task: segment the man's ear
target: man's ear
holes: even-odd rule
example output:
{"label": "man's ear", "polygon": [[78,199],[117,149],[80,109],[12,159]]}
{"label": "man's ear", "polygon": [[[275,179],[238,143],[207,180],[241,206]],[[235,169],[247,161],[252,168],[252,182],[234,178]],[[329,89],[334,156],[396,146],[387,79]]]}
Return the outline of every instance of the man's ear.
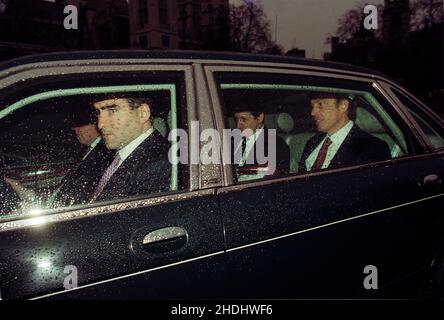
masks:
{"label": "man's ear", "polygon": [[346,113],[347,115],[350,106],[349,101],[345,99],[344,99],[339,102],[339,108],[342,113]]}
{"label": "man's ear", "polygon": [[141,122],[144,123],[148,121],[150,119],[151,115],[150,106],[149,108],[148,104],[144,103],[139,107],[140,113],[139,112],[140,116]]}
{"label": "man's ear", "polygon": [[260,122],[261,123],[263,124],[264,122],[264,113],[260,113],[260,116],[259,114],[258,119]]}

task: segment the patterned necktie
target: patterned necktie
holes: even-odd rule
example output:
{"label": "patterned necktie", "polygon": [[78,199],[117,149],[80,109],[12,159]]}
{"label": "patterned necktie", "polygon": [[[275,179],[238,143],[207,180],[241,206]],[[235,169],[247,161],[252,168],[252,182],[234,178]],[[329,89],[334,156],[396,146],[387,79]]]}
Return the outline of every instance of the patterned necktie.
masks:
{"label": "patterned necktie", "polygon": [[318,170],[322,169],[322,166],[325,160],[329,146],[331,145],[332,141],[327,137],[324,142],[312,167],[312,170]]}
{"label": "patterned necktie", "polygon": [[100,193],[101,193],[111,177],[115,172],[117,169],[121,159],[118,153],[117,153],[113,161],[112,162],[104,172],[92,196],[91,197],[91,201],[94,201]]}

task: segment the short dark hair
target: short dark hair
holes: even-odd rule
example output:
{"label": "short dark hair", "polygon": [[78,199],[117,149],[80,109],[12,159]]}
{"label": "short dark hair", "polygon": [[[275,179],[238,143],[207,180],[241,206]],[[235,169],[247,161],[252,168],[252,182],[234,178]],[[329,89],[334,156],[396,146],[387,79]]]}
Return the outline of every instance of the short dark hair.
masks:
{"label": "short dark hair", "polygon": [[95,118],[94,111],[90,106],[86,105],[81,105],[73,111],[73,112],[70,116],[69,122],[70,121],[71,128],[79,127],[87,125],[95,124]]}
{"label": "short dark hair", "polygon": [[257,118],[262,114],[266,115],[263,113],[265,112],[260,111],[248,111],[255,117],[253,118]]}
{"label": "short dark hair", "polygon": [[140,107],[141,105],[146,104],[149,106],[150,110],[150,119],[148,119],[152,122],[154,118],[155,110],[154,104],[152,99],[148,97],[142,97],[142,98],[131,96],[127,94],[123,93],[114,93],[116,94],[100,95],[100,97],[96,96],[92,97],[91,102],[92,100],[92,105],[97,102],[99,101],[111,99],[125,99],[128,103],[129,106],[131,110],[134,110]]}
{"label": "short dark hair", "polygon": [[138,98],[126,97],[122,97],[122,98],[127,100],[130,108],[134,110],[144,104],[150,105],[149,106],[151,110],[152,107],[152,100],[149,98]]}
{"label": "short dark hair", "polygon": [[233,114],[241,112],[249,112],[255,117],[253,118],[257,118],[262,114],[266,115],[265,114],[264,110],[259,106],[255,104],[254,105],[250,103],[240,103],[240,104],[234,107],[233,110]]}
{"label": "short dark hair", "polygon": [[131,98],[123,98],[126,99],[131,110],[134,110],[140,107],[141,105],[146,104],[149,106],[150,112],[150,116],[149,120],[152,122],[154,118],[154,114],[153,113],[155,108],[151,98],[133,98],[129,97]]}
{"label": "short dark hair", "polygon": [[308,95],[310,96],[310,100],[319,99],[335,99],[338,105],[340,101],[345,100],[349,102],[349,105],[347,114],[349,118],[353,121],[355,121],[356,117],[356,110],[354,101],[354,97],[351,95],[343,93],[327,92],[312,92]]}

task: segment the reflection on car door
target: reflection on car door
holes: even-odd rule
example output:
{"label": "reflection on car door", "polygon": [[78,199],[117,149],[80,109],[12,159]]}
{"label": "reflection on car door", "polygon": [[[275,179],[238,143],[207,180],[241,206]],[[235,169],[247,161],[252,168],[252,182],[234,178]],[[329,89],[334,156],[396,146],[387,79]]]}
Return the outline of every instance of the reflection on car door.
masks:
{"label": "reflection on car door", "polygon": [[[137,298],[188,297],[196,294],[211,282],[206,278],[210,274],[217,274],[217,258],[195,259],[204,256],[220,253],[223,249],[223,238],[218,216],[218,206],[215,198],[210,192],[200,193],[192,193],[147,200],[148,205],[130,210],[130,205],[124,204],[112,206],[112,212],[88,216],[88,212],[100,213],[98,209],[90,208],[71,215],[64,213],[47,216],[58,221],[39,225],[6,229],[15,223],[3,224],[0,234],[1,290],[3,299],[26,298],[59,292],[54,298],[93,298],[100,299]],[[186,231],[185,242],[181,243],[182,237],[170,238],[171,244],[152,244],[142,245],[143,239],[150,232],[169,227],[177,227]],[[77,269],[79,289],[65,292],[65,280],[71,273],[68,266],[73,266]],[[189,273],[190,266],[201,271],[199,275]]]}

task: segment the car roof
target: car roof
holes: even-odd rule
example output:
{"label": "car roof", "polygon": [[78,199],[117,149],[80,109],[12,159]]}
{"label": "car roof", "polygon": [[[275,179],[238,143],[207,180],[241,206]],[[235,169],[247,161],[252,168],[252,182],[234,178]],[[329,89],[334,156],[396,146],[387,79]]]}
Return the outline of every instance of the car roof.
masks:
{"label": "car roof", "polygon": [[102,51],[79,51],[61,52],[41,54],[25,56],[17,58],[0,63],[0,71],[13,67],[26,64],[50,61],[75,60],[108,59],[176,59],[199,60],[221,60],[272,63],[282,63],[316,67],[329,68],[339,71],[363,73],[367,75],[373,75],[387,78],[384,74],[367,68],[343,63],[333,62],[316,59],[310,59],[297,57],[273,55],[230,52],[189,51],[185,50],[106,50]]}

